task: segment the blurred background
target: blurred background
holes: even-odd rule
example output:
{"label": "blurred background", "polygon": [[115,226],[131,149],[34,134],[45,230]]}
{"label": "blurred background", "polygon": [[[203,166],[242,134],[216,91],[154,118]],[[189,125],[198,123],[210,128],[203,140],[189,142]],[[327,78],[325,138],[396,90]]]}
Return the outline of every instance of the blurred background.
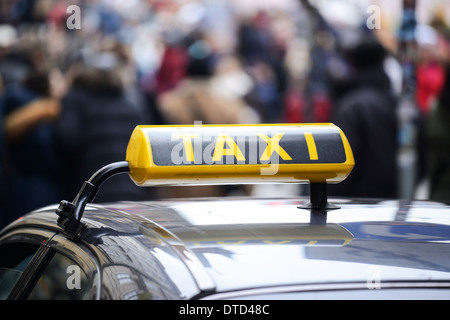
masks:
{"label": "blurred background", "polygon": [[[0,112],[1,116],[0,221],[2,225],[33,209],[65,199],[72,200],[83,182],[104,165],[124,159],[127,141],[136,124],[191,124],[199,120],[204,124],[334,122],[347,134],[355,154],[357,166],[347,182],[330,188],[330,193],[337,196],[387,198],[449,200],[449,135],[447,121],[446,77],[449,48],[450,0],[399,1],[377,0],[126,0],[0,0]],[[115,177],[103,187],[96,201],[137,200],[161,197],[219,195],[285,196],[307,194],[309,189],[299,186],[242,186],[147,189],[143,190],[132,185],[127,177]]]}

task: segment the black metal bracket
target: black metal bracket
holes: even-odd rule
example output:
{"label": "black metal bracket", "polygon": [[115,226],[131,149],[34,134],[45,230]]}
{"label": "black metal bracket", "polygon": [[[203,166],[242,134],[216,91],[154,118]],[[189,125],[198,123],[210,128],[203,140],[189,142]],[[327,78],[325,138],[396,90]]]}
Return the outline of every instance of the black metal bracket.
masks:
{"label": "black metal bracket", "polygon": [[310,225],[322,225],[326,224],[328,211],[333,210],[339,209],[339,207],[335,205],[328,203],[327,187],[327,183],[310,183],[310,203],[303,206],[299,206],[298,208],[303,209],[307,209],[311,211],[310,218]]}
{"label": "black metal bracket", "polygon": [[76,239],[84,226],[81,220],[86,204],[93,201],[102,183],[109,178],[117,174],[129,172],[129,164],[125,161],[121,161],[110,164],[102,168],[92,175],[88,181],[85,181],[80,190],[72,202],[67,201],[65,200],[61,201],[56,213],[59,217],[57,223],[64,231],[67,236],[72,239]]}

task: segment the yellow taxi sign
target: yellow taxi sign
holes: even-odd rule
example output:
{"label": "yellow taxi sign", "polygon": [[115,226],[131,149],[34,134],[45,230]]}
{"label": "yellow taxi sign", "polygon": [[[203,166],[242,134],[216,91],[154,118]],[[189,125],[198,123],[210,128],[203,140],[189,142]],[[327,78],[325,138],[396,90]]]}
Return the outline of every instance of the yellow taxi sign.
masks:
{"label": "yellow taxi sign", "polygon": [[172,126],[137,126],[131,135],[126,154],[126,160],[129,164],[130,175],[135,184],[143,186],[201,184],[225,184],[270,182],[321,183],[338,183],[346,178],[354,166],[354,160],[351,148],[343,132],[335,125],[328,123],[324,124],[275,124],[253,125],[194,125]]}

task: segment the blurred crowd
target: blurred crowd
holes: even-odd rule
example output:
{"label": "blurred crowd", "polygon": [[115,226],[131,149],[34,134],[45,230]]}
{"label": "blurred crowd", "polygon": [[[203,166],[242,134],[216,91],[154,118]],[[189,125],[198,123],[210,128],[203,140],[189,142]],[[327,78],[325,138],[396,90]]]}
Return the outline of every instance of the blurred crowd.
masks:
{"label": "blurred crowd", "polygon": [[[399,127],[397,109],[403,93],[402,64],[396,45],[366,27],[365,20],[356,28],[332,25],[307,0],[275,1],[267,8],[237,9],[236,1],[114,0],[5,0],[0,2],[0,112],[1,116],[0,221],[2,225],[33,209],[65,199],[72,200],[83,182],[104,165],[124,159],[129,136],[136,124],[193,124],[195,120],[207,124],[269,123],[284,122],[334,122],[344,130],[354,151],[357,165],[349,180],[329,190],[334,195],[395,198],[398,194],[397,165]],[[435,19],[432,24],[421,27],[417,36],[417,51],[415,100],[419,109],[417,150],[420,155],[418,179],[432,177],[431,186],[446,186],[435,199],[449,199],[450,174],[443,175],[448,170],[450,135],[446,120],[450,115],[450,100],[447,79],[448,28],[442,19]],[[102,188],[95,201],[139,200],[152,198],[159,190],[136,188],[126,176],[115,176]],[[79,19],[79,29],[67,24],[69,20]],[[73,4],[80,9],[80,15],[66,9]]]}

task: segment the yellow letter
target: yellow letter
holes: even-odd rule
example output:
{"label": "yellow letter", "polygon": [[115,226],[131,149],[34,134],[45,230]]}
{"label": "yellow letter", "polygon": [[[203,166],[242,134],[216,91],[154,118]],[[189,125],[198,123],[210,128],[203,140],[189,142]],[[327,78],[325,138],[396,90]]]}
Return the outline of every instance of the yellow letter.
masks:
{"label": "yellow letter", "polygon": [[[241,151],[234,141],[231,137],[225,134],[222,134],[218,136],[215,147],[212,161],[221,161],[222,157],[225,155],[234,155],[237,160],[240,161],[245,161],[245,158]],[[227,144],[229,148],[224,149],[225,142]]]}
{"label": "yellow letter", "polygon": [[199,135],[195,134],[172,134],[172,139],[182,139],[184,144],[184,149],[186,157],[186,161],[191,162],[195,161],[193,148],[192,141],[193,138],[199,138]]}
{"label": "yellow letter", "polygon": [[306,132],[305,134],[305,138],[306,140],[310,158],[310,160],[318,160],[318,156],[315,142],[313,136],[311,132]]}
{"label": "yellow letter", "polygon": [[292,159],[286,151],[280,146],[279,147],[279,143],[284,133],[279,133],[277,134],[276,134],[271,138],[265,135],[261,134],[257,134],[260,138],[266,142],[267,144],[266,148],[262,154],[260,160],[269,160],[271,156],[274,151],[278,153],[280,157],[284,160],[292,160]]}

